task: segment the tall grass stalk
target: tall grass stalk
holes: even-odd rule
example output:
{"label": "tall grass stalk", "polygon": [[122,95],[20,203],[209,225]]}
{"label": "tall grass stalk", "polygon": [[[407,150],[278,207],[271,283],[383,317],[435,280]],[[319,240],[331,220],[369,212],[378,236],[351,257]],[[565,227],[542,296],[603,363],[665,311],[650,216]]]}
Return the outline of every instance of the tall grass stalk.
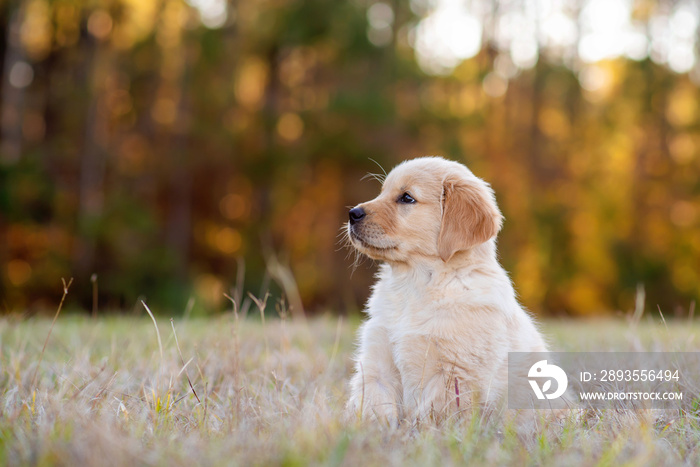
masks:
{"label": "tall grass stalk", "polygon": [[35,385],[39,369],[40,368],[47,345],[57,319],[62,309],[65,299],[68,294],[68,291],[73,281],[73,277],[66,283],[64,278],[61,279],[63,286],[63,294],[56,312],[53,318],[50,328],[43,345],[42,350],[40,354],[39,359],[36,365],[35,371],[31,381],[30,387],[35,389]]}
{"label": "tall grass stalk", "polygon": [[170,320],[176,345],[181,362],[183,366],[181,373],[184,372],[188,383],[191,390],[194,396],[199,403],[202,403],[198,396],[193,386],[186,369],[188,364],[192,359],[186,363],[185,362],[178,342],[177,335],[174,324],[174,320],[171,318]]}

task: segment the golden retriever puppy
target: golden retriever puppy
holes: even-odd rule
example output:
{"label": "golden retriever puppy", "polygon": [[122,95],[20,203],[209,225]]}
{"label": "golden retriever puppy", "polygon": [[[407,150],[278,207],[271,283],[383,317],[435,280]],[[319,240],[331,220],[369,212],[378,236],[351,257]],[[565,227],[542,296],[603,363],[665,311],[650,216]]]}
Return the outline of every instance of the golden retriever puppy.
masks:
{"label": "golden retriever puppy", "polygon": [[508,382],[507,352],[546,352],[546,346],[532,319],[518,303],[509,277],[497,261],[495,240],[503,219],[490,186],[461,164],[436,157],[425,157],[404,162],[392,170],[385,179],[379,196],[350,210],[347,232],[352,245],[363,254],[383,262],[366,309],[369,318],[361,325],[354,374],[350,383],[350,396],[347,406],[348,415],[386,420],[391,423],[443,416],[474,404],[485,406],[504,400]]}

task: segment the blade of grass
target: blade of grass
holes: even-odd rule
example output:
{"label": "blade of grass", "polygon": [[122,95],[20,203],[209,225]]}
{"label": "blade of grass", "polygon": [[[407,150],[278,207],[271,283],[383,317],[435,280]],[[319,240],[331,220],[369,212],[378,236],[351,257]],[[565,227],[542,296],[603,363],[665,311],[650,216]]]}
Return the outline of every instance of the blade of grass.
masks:
{"label": "blade of grass", "polygon": [[39,368],[43,359],[43,356],[50,337],[54,326],[57,319],[61,311],[63,304],[68,293],[68,290],[73,281],[72,277],[66,285],[65,278],[62,278],[63,288],[63,295],[60,302],[57,310],[52,322],[48,333],[43,346],[31,383],[31,387],[34,387],[38,373]]}
{"label": "blade of grass", "polygon": [[666,323],[665,319],[661,310],[660,306],[657,303],[657,308],[658,310],[663,324],[666,329],[667,333],[668,331],[668,327]]}
{"label": "blade of grass", "polygon": [[188,320],[193,309],[195,303],[195,299],[194,296],[190,296],[186,305],[185,311],[183,316],[183,320],[186,321]]}
{"label": "blade of grass", "polygon": [[343,321],[343,317],[339,315],[336,331],[334,344],[329,362],[328,364],[327,371],[330,371],[338,351],[340,340],[340,336],[342,328]]}
{"label": "blade of grass", "polygon": [[266,361],[269,356],[269,347],[267,334],[266,329],[265,312],[267,301],[270,295],[269,292],[266,292],[263,299],[259,299],[249,292],[248,295],[254,302],[259,310],[261,318],[262,324],[263,334],[265,346]]}
{"label": "blade of grass", "polygon": [[163,352],[162,343],[159,331],[156,320],[154,316],[151,311],[146,304],[145,301],[141,300],[141,302],[149,315],[153,321],[156,332],[161,360],[161,365],[162,367],[163,359]]}
{"label": "blade of grass", "polygon": [[170,320],[177,349],[183,365],[183,369],[185,373],[186,378],[191,389],[195,397],[200,404],[201,402],[193,386],[186,370],[187,363],[185,364],[184,360],[179,344],[174,324],[174,320],[171,318]]}
{"label": "blade of grass", "polygon": [[92,296],[92,317],[95,318],[97,317],[98,301],[98,278],[97,274],[92,274],[91,278],[93,298]]}

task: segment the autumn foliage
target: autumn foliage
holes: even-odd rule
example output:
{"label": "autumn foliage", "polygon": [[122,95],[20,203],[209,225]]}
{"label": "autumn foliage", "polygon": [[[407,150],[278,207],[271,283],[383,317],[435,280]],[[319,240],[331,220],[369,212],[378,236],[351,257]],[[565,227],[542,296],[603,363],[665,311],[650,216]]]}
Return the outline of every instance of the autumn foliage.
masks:
{"label": "autumn foliage", "polygon": [[[688,314],[700,294],[700,72],[697,64],[680,73],[675,58],[658,55],[649,36],[650,52],[631,58],[623,54],[587,63],[577,42],[563,50],[544,40],[536,43],[532,63],[518,62],[498,38],[498,19],[520,7],[512,2],[471,2],[489,7],[473,14],[483,29],[478,53],[440,68],[416,56],[417,25],[431,13],[428,2],[392,2],[372,11],[373,1],[257,0],[238,2],[163,0],[103,0],[96,2],[25,0],[0,3],[0,54],[2,58],[0,174],[0,305],[3,312],[54,308],[62,278],[75,277],[71,299],[89,310],[97,286],[101,310],[130,309],[140,298],[181,311],[192,295],[203,310],[216,311],[228,306],[225,297],[245,266],[245,289],[285,295],[290,286],[269,265],[290,273],[307,312],[356,310],[367,295],[373,269],[368,261],[354,272],[337,236],[349,207],[376,195],[380,185],[362,176],[419,155],[440,155],[463,162],[493,186],[506,220],[499,240],[500,256],[526,306],[541,313],[581,315],[630,310],[643,287],[648,308]],[[651,25],[676,13],[666,2],[636,1],[632,13],[634,22]]]}

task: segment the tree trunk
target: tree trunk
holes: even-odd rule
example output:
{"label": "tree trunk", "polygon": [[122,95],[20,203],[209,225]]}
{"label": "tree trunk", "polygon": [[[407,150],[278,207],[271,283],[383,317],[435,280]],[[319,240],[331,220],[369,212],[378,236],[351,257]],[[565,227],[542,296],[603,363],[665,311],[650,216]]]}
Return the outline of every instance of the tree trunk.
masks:
{"label": "tree trunk", "polygon": [[20,38],[20,31],[24,16],[24,2],[14,10],[10,12],[8,25],[6,29],[5,52],[3,67],[2,85],[0,91],[2,95],[2,107],[0,111],[0,162],[8,165],[16,163],[20,160],[22,148],[22,121],[25,90],[29,83],[24,82],[16,76],[13,77],[15,82],[11,82],[12,73],[16,66],[24,61],[25,57]]}
{"label": "tree trunk", "polygon": [[107,161],[108,127],[107,116],[102,103],[106,79],[113,67],[111,54],[93,38],[86,34],[85,39],[87,51],[86,68],[90,70],[87,79],[87,85],[91,91],[90,103],[86,117],[84,145],[80,164],[79,187],[78,223],[81,241],[75,252],[76,275],[81,278],[87,277],[94,272],[95,267],[99,224],[102,216],[104,204],[104,183]]}

